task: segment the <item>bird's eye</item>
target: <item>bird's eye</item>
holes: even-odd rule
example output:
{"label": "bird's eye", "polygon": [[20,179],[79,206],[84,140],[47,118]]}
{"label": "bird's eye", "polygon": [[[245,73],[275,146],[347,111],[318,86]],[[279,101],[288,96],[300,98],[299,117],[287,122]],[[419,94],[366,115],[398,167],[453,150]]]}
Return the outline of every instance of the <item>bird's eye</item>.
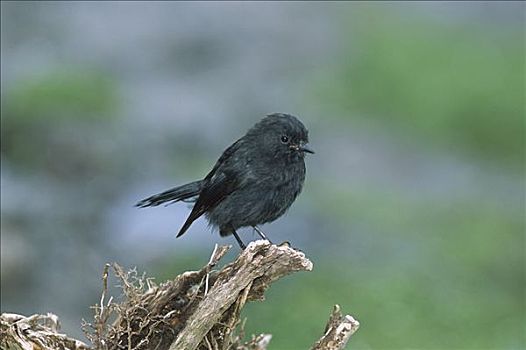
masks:
{"label": "bird's eye", "polygon": [[284,143],[288,143],[289,139],[288,136],[284,135],[282,136],[281,137],[281,142]]}

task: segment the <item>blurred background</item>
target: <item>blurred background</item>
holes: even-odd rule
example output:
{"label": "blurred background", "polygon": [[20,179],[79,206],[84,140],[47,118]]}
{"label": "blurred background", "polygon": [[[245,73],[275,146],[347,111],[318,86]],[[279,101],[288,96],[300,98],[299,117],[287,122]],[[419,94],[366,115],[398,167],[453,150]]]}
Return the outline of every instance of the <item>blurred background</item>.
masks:
{"label": "blurred background", "polygon": [[[64,333],[81,338],[81,319],[92,319],[90,306],[99,301],[103,263],[114,261],[162,281],[206,263],[215,243],[237,245],[232,238],[220,239],[201,219],[177,241],[175,235],[189,211],[188,204],[139,210],[132,205],[148,195],[205,176],[224,149],[267,113],[282,112],[298,115],[309,129],[315,155],[307,157],[308,177],[302,194],[285,217],[263,228],[275,242],[289,240],[314,261],[314,271],[288,277],[271,287],[265,303],[248,304],[246,332],[273,333],[272,349],[307,349],[320,335],[334,303],[360,320],[362,327],[349,343],[352,349],[513,349],[526,348],[525,295],[525,4],[520,2],[412,2],[402,3],[332,2],[245,3],[239,2],[1,2],[1,311],[28,314],[52,311],[61,318]],[[257,238],[250,229],[241,233],[246,241]]]}

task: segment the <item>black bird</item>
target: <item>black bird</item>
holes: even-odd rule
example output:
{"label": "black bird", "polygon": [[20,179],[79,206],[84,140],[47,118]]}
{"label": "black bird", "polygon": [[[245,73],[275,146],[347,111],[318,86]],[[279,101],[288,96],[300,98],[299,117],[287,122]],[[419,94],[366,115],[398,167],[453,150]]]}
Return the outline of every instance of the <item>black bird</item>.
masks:
{"label": "black bird", "polygon": [[204,214],[212,226],[218,227],[221,236],[234,235],[241,248],[246,248],[236,231],[238,228],[252,226],[263,239],[269,240],[257,225],[272,222],[284,214],[302,190],[306,172],[304,160],[305,153],[314,153],[308,146],[308,131],[299,119],[289,114],[275,113],[267,116],[256,124],[242,137],[225,150],[212,169],[204,179],[173,188],[140,201],[135,206],[145,207],[180,201],[195,201],[193,209],[176,237],[183,235],[194,221]]}

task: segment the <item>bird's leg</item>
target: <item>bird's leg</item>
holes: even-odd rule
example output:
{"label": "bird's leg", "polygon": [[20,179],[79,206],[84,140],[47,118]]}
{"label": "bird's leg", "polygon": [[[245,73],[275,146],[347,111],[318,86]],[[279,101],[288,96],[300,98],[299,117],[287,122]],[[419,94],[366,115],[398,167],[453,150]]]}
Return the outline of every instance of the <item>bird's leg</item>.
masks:
{"label": "bird's leg", "polygon": [[236,231],[233,228],[232,230],[232,234],[233,234],[241,249],[244,250],[246,247],[242,240],[240,238]]}
{"label": "bird's leg", "polygon": [[258,226],[254,225],[253,227],[254,229],[262,239],[269,241],[272,245],[273,244],[267,237],[263,232]]}

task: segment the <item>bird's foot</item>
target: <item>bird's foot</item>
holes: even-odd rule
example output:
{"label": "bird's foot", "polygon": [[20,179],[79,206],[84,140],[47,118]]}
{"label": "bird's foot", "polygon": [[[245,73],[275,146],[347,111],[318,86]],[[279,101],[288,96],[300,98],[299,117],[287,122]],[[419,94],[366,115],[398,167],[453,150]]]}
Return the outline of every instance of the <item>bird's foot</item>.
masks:
{"label": "bird's foot", "polygon": [[267,240],[270,244],[274,244],[272,242],[263,232],[258,226],[253,226],[254,229],[262,239]]}
{"label": "bird's foot", "polygon": [[291,243],[289,241],[285,241],[279,244],[278,245],[278,246],[282,246],[291,247]]}
{"label": "bird's foot", "polygon": [[234,236],[238,244],[242,250],[245,250],[246,248],[246,246],[240,238],[236,231],[234,230],[233,229],[232,233]]}

